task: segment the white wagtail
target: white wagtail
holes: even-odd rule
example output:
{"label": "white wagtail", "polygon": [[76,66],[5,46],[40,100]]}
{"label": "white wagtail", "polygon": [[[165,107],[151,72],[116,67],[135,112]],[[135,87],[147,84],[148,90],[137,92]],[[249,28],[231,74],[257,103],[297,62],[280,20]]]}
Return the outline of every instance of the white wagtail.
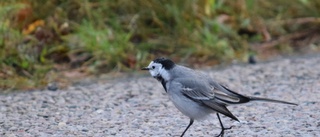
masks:
{"label": "white wagtail", "polygon": [[224,136],[224,131],[232,128],[225,128],[222,123],[219,114],[220,113],[234,120],[239,121],[226,107],[226,106],[234,104],[239,104],[246,103],[252,101],[264,101],[294,105],[298,104],[283,101],[242,95],[233,91],[218,83],[205,74],[183,66],[175,64],[174,62],[169,59],[163,58],[158,58],[150,62],[149,67],[142,68],[142,70],[148,70],[153,77],[160,81],[162,85],[167,93],[170,99],[174,104],[182,113],[190,118],[190,121],[188,125],[181,135],[182,137],[192,124],[193,124],[194,120],[198,120],[206,118],[211,113],[216,113],[220,123],[221,129],[221,133],[217,136]]}

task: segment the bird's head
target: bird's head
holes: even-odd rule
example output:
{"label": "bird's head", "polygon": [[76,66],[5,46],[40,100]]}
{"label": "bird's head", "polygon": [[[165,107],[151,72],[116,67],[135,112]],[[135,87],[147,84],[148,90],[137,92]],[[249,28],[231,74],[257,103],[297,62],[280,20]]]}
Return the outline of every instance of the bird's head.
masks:
{"label": "bird's head", "polygon": [[149,70],[151,76],[159,80],[159,79],[163,78],[162,79],[166,80],[166,81],[170,79],[170,75],[169,71],[173,68],[175,67],[175,63],[172,60],[164,58],[158,58],[150,62],[150,64],[146,67],[142,68],[142,70]]}

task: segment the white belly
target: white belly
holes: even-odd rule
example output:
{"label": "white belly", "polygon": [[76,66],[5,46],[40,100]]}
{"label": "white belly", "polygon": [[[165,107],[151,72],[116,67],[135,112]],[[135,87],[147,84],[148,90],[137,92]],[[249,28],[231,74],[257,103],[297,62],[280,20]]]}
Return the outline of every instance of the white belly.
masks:
{"label": "white belly", "polygon": [[210,114],[214,112],[213,110],[205,106],[198,104],[200,103],[195,102],[192,100],[188,98],[181,94],[175,94],[173,95],[169,95],[170,100],[172,101],[179,111],[180,111],[185,115],[192,119],[199,120],[203,120],[209,116]]}

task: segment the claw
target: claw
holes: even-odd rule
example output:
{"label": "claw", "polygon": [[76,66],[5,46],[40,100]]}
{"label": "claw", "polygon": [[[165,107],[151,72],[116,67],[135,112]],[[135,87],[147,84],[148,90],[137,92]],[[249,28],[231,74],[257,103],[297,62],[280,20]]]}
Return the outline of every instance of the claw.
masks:
{"label": "claw", "polygon": [[219,135],[215,136],[218,137],[223,137],[224,133],[225,130],[229,130],[233,128],[233,126],[232,126],[228,128],[222,128],[222,129]]}
{"label": "claw", "polygon": [[215,137],[219,137],[219,136],[223,137],[224,133],[225,130],[229,130],[232,129],[233,126],[229,127],[230,128],[225,128],[222,123],[220,117],[218,113],[217,112],[217,116],[219,120],[221,128],[221,130],[220,134]]}

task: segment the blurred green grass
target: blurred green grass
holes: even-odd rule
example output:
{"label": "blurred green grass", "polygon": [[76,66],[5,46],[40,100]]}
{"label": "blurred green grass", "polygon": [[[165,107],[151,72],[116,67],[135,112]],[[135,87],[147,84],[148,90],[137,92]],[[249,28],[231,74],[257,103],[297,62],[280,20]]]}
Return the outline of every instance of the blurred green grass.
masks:
{"label": "blurred green grass", "polygon": [[67,1],[55,0],[48,1],[38,0],[12,0],[10,1],[0,1],[0,89],[10,90],[44,88],[49,82],[67,82],[71,79],[80,79],[86,76],[112,72],[125,72],[136,70],[145,65],[151,60],[159,56],[165,56],[170,57],[177,61],[184,61],[195,66],[211,65],[234,60],[246,61],[248,57],[253,54],[260,56],[273,53],[290,53],[298,51],[303,47],[309,47],[313,50],[319,50],[319,26],[320,2],[313,0],[303,0],[285,1],[271,0],[267,1],[261,0],[236,0],[232,1],[220,0],[205,0],[201,1],[189,0],[138,0],[134,1],[124,0],[105,1],[101,0],[71,0]]}

